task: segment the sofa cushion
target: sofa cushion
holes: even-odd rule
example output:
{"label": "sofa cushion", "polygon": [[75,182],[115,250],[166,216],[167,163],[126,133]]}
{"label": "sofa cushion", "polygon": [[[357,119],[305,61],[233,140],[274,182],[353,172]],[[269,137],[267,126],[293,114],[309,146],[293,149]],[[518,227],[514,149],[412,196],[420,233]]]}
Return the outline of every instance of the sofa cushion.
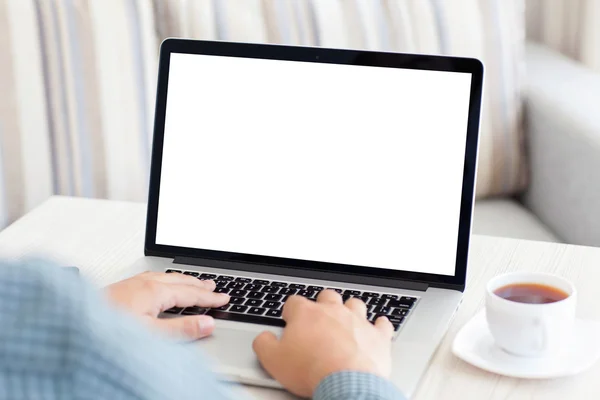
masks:
{"label": "sofa cushion", "polygon": [[508,199],[488,199],[476,201],[473,219],[472,232],[476,234],[542,241],[555,242],[560,242],[562,241],[532,213],[516,200]]}
{"label": "sofa cushion", "polygon": [[161,40],[169,36],[342,47],[473,56],[483,59],[487,66],[478,180],[478,196],[512,193],[524,185],[522,141],[520,128],[522,59],[524,30],[523,0],[457,0],[452,2],[388,0],[243,0],[146,0],[120,1],[0,0],[0,180],[0,215],[12,220],[53,194],[144,201],[147,191],[158,47]]}

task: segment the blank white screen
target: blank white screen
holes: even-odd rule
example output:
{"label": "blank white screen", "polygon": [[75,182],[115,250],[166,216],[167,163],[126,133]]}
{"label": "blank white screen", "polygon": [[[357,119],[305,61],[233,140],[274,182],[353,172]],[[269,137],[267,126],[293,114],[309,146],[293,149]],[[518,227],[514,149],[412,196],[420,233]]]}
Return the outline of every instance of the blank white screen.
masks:
{"label": "blank white screen", "polygon": [[171,54],[156,238],[157,244],[329,262],[448,275],[453,275],[455,266],[471,75],[463,73],[384,68],[181,54]]}

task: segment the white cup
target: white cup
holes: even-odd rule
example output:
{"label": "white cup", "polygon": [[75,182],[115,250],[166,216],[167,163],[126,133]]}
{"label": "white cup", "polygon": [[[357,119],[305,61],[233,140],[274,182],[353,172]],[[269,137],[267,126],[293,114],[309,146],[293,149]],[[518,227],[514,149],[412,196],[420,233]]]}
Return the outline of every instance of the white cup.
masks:
{"label": "white cup", "polygon": [[[487,286],[486,301],[486,316],[489,329],[497,345],[504,350],[515,355],[527,357],[547,356],[557,352],[570,341],[575,320],[577,295],[574,285],[567,280],[557,275],[531,272],[516,272],[498,276],[492,279]],[[497,289],[513,284],[538,284],[553,287],[561,290],[568,294],[567,298],[552,303],[538,304],[516,302],[502,298],[494,293]]]}

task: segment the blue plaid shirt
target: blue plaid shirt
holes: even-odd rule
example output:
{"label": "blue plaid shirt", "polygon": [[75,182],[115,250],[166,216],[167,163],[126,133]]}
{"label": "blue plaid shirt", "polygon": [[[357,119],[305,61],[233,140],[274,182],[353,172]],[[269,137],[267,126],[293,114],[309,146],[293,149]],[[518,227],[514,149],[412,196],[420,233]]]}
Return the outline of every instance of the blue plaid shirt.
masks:
{"label": "blue plaid shirt", "polygon": [[[153,332],[122,312],[111,307],[94,288],[72,274],[39,261],[20,264],[0,264],[0,399],[108,399],[112,400],[127,399],[234,399],[226,384],[219,383],[200,353],[190,352],[188,347]],[[323,400],[374,400],[403,399],[401,395],[389,381],[369,374],[348,371],[330,375],[321,382],[314,395],[314,399]]]}

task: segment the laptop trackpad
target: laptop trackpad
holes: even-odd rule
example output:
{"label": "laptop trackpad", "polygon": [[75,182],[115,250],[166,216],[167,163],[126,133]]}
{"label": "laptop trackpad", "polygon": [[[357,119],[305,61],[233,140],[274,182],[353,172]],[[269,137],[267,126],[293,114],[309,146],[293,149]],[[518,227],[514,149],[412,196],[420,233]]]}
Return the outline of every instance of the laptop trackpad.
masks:
{"label": "laptop trackpad", "polygon": [[200,347],[205,354],[214,361],[214,371],[223,375],[225,379],[250,384],[272,387],[281,387],[264,370],[260,365],[252,349],[252,343],[254,339],[261,331],[269,330],[279,336],[282,329],[257,325],[235,323],[236,327],[227,327],[217,321],[217,326],[212,336],[201,340],[197,342]]}

